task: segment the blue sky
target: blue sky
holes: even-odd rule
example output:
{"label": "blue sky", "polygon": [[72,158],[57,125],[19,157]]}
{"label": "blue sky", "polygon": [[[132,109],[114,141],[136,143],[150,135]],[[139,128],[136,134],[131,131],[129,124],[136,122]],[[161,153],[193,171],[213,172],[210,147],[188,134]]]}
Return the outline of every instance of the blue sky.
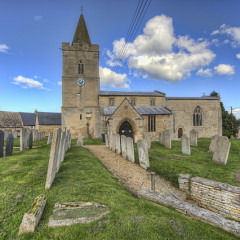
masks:
{"label": "blue sky", "polygon": [[100,48],[100,73],[102,90],[143,91],[159,90],[171,96],[201,97],[204,92],[207,96],[213,90],[220,93],[223,102],[228,111],[232,106],[237,117],[240,117],[240,25],[239,20],[240,0],[203,0],[199,1],[185,0],[153,0],[139,28],[135,38],[128,43],[129,49],[125,57],[125,62],[120,66],[116,67],[120,50],[125,42],[125,37],[139,0],[111,0],[90,0],[86,1],[74,0],[0,0],[0,110],[7,111],[18,111],[33,112],[36,108],[40,111],[61,111],[61,93],[62,57],[61,46],[62,42],[72,42],[77,24],[81,11],[81,5],[84,5],[84,16],[92,43],[99,44]]}

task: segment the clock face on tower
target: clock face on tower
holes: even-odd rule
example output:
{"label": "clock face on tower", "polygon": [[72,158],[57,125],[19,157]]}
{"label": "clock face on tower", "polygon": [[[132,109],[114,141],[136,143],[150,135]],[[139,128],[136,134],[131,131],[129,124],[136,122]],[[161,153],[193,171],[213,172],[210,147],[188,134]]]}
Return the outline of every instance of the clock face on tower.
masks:
{"label": "clock face on tower", "polygon": [[80,78],[77,82],[77,84],[81,87],[85,85],[85,82],[83,78]]}

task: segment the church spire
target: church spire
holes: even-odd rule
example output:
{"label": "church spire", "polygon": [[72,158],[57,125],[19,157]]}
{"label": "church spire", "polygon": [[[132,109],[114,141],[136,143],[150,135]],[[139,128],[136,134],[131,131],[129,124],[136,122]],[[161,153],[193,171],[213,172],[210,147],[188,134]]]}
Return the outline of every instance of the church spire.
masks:
{"label": "church spire", "polygon": [[89,36],[85,21],[82,12],[76,29],[72,44],[74,43],[87,44],[91,45],[90,37]]}

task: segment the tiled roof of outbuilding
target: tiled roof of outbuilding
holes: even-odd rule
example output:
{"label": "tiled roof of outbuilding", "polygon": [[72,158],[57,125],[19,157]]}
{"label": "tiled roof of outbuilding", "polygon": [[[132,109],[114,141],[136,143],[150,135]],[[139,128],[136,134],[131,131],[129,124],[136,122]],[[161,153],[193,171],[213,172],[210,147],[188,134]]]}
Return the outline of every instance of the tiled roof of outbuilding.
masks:
{"label": "tiled roof of outbuilding", "polygon": [[44,112],[38,112],[38,121],[39,125],[61,125],[61,113]]}
{"label": "tiled roof of outbuilding", "polygon": [[0,127],[5,128],[17,128],[22,127],[22,123],[20,113],[18,112],[12,112],[0,111]]}
{"label": "tiled roof of outbuilding", "polygon": [[221,99],[218,97],[204,96],[202,97],[168,97],[165,99],[170,100],[217,100]]}
{"label": "tiled roof of outbuilding", "polygon": [[136,91],[132,92],[116,91],[100,91],[100,96],[150,96],[154,97],[154,96],[156,97],[165,96],[164,93],[161,93],[157,91],[149,92],[138,92]]}
{"label": "tiled roof of outbuilding", "polygon": [[24,126],[35,126],[36,121],[36,117],[34,113],[32,113],[20,112],[20,113],[22,120]]}

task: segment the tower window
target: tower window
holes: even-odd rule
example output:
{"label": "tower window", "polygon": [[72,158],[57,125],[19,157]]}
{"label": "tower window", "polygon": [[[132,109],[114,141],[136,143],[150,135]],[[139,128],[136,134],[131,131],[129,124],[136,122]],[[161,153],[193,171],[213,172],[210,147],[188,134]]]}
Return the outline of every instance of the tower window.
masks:
{"label": "tower window", "polygon": [[114,106],[114,98],[109,98],[109,106]]}
{"label": "tower window", "polygon": [[136,99],[132,98],[134,99],[131,99],[131,103],[133,107],[134,106],[136,105]]}
{"label": "tower window", "polygon": [[148,116],[148,130],[149,132],[153,132],[156,131],[156,120],[155,115],[150,115],[152,116]]}
{"label": "tower window", "polygon": [[81,59],[78,65],[78,74],[84,74],[84,65]]}
{"label": "tower window", "polygon": [[150,106],[155,106],[155,99],[150,99]]}
{"label": "tower window", "polygon": [[82,120],[82,114],[80,114],[80,120]]}
{"label": "tower window", "polygon": [[197,106],[194,111],[193,116],[193,126],[202,126],[202,117],[201,108],[198,106]]}

